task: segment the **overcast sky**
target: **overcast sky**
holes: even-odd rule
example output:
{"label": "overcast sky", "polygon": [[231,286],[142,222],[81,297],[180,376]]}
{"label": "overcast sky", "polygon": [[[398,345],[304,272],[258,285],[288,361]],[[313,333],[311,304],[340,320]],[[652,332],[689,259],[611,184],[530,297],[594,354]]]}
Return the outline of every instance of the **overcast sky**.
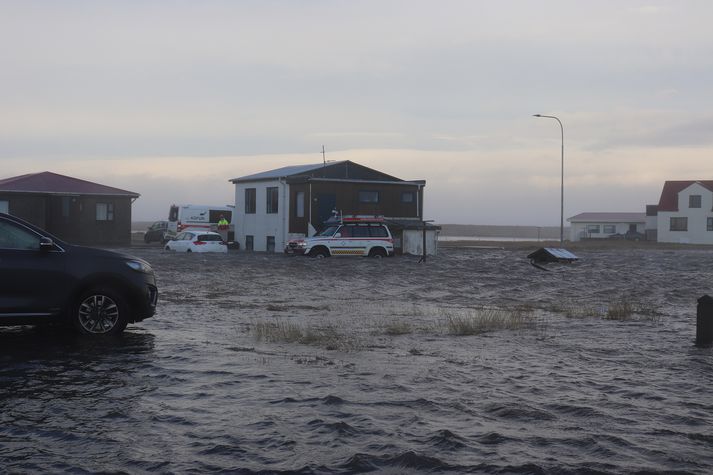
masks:
{"label": "overcast sky", "polygon": [[645,204],[657,202],[665,179],[713,179],[713,1],[411,1],[268,1],[130,1],[0,1],[0,178],[49,170],[141,193],[134,205],[134,220],[166,219],[170,203],[226,204],[235,201],[230,179],[278,167],[322,162],[321,147],[326,147],[328,161],[348,159],[401,178],[426,180],[425,217],[441,223],[559,225],[560,193],[560,128],[555,120],[531,117],[537,113],[558,116],[564,124],[565,158],[565,218],[586,211],[644,211]]}

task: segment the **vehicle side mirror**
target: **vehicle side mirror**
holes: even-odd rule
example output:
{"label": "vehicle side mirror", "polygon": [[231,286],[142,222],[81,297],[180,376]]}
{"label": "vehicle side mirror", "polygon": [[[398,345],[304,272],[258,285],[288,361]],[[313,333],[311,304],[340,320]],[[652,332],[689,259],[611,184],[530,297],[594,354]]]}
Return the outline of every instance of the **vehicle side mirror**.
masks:
{"label": "vehicle side mirror", "polygon": [[53,249],[54,249],[54,243],[52,239],[48,237],[41,237],[40,240],[39,244],[41,252],[42,251],[49,251]]}

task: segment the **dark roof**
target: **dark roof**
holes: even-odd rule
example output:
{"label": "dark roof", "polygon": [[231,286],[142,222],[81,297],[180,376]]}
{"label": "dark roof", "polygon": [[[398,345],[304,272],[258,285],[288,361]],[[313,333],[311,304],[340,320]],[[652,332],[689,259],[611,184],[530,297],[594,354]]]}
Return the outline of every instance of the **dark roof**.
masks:
{"label": "dark roof", "polygon": [[284,167],[246,176],[231,179],[230,181],[234,183],[284,179],[294,180],[298,179],[306,181],[318,178],[323,179],[358,180],[363,180],[372,182],[377,181],[403,182],[404,180],[356,163],[348,160],[342,161]]}
{"label": "dark roof", "polygon": [[59,194],[93,195],[139,197],[140,194],[79,179],[46,171],[38,173],[27,174],[9,178],[0,179],[0,191],[5,192],[30,193]]}
{"label": "dark roof", "polygon": [[713,192],[713,180],[685,180],[683,181],[666,181],[664,184],[658,205],[658,211],[678,211],[678,194],[685,189],[692,185],[697,183],[709,190]]}
{"label": "dark roof", "polygon": [[[288,166],[266,171],[251,175],[236,178],[229,180],[233,182],[248,181],[253,181],[284,178],[295,175],[299,175],[313,171],[322,169],[327,166],[323,163],[317,164]],[[329,167],[337,163],[344,163],[342,162],[330,162]]]}

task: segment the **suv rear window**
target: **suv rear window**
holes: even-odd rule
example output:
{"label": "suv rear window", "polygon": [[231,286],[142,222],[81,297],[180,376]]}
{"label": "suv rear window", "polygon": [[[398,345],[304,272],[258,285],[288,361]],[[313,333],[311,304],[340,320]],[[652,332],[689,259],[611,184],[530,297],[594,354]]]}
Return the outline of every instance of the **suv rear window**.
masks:
{"label": "suv rear window", "polygon": [[368,229],[370,229],[370,236],[373,237],[388,237],[388,235],[386,229],[382,226],[372,226]]}
{"label": "suv rear window", "polygon": [[222,241],[222,237],[218,235],[214,235],[210,234],[212,235],[199,235],[198,238],[199,241],[205,241],[203,242],[210,241]]}

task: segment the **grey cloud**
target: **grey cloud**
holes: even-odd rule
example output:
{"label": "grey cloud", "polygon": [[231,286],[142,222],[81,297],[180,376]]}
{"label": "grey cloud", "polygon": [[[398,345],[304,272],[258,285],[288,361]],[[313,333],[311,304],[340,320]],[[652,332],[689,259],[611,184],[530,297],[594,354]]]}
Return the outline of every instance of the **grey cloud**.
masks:
{"label": "grey cloud", "polygon": [[713,117],[709,117],[669,126],[658,128],[654,126],[646,128],[644,132],[633,132],[626,134],[619,133],[608,138],[594,143],[587,148],[591,150],[602,150],[618,148],[647,147],[671,148],[678,147],[703,147],[713,145]]}

